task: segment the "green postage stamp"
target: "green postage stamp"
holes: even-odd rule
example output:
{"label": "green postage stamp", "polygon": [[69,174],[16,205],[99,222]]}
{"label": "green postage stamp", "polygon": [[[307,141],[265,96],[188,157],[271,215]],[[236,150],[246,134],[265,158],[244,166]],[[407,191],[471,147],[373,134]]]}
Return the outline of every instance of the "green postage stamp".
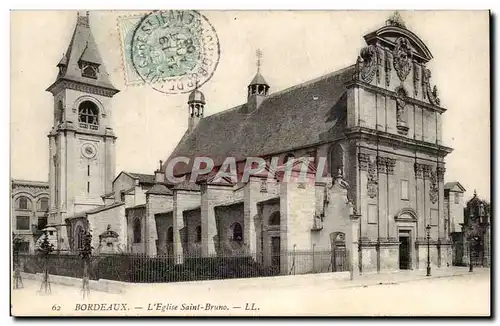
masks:
{"label": "green postage stamp", "polygon": [[122,43],[123,63],[127,85],[139,85],[148,84],[156,90],[161,92],[170,94],[187,93],[200,86],[210,79],[217,67],[220,55],[220,46],[216,31],[205,16],[196,11],[190,10],[167,10],[165,11],[155,11],[148,14],[118,17],[118,25]]}

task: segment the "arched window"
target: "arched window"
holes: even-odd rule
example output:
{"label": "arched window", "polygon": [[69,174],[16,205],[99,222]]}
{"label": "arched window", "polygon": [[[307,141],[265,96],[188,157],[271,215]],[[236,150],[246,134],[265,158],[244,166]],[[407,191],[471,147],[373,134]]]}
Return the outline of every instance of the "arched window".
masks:
{"label": "arched window", "polygon": [[48,202],[48,198],[41,198],[38,202],[38,210],[41,211],[47,211],[49,207]]}
{"label": "arched window", "polygon": [[196,240],[194,240],[198,243],[200,243],[202,239],[201,228],[201,226],[197,226],[195,230]]}
{"label": "arched window", "polygon": [[339,175],[339,172],[343,177],[344,173],[344,153],[343,149],[341,145],[337,143],[330,148],[329,159],[330,157],[330,173],[332,177],[335,177]]}
{"label": "arched window", "polygon": [[283,164],[285,164],[291,159],[296,157],[291,153],[287,153],[289,154],[286,154],[283,160]]}
{"label": "arched window", "polygon": [[173,227],[169,227],[167,231],[167,243],[173,243]]}
{"label": "arched window", "polygon": [[26,197],[24,196],[20,196],[18,200],[18,209],[25,210],[27,210],[31,208],[31,201]]}
{"label": "arched window", "polygon": [[85,234],[84,228],[80,225],[78,225],[75,231],[75,246],[77,250],[83,248],[83,242],[84,232]]}
{"label": "arched window", "polygon": [[269,218],[269,225],[274,226],[279,226],[280,224],[280,212],[276,211],[278,212],[274,212]]}
{"label": "arched window", "polygon": [[232,233],[232,240],[237,241],[242,241],[243,239],[243,232],[241,224],[236,222],[236,223],[233,224]]}
{"label": "arched window", "polygon": [[139,218],[135,218],[133,222],[133,242],[136,243],[140,243],[142,234],[141,235],[142,230],[141,221]]}
{"label": "arched window", "polygon": [[99,110],[96,104],[90,101],[83,101],[79,106],[79,119],[80,127],[84,128],[88,128],[95,129],[90,127],[91,126],[98,126],[99,124],[98,113],[99,115]]}

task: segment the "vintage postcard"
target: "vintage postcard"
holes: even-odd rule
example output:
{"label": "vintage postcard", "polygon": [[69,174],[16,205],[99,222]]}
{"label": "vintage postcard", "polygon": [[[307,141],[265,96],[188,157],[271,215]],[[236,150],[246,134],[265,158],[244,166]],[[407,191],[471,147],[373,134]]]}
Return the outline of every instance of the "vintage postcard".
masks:
{"label": "vintage postcard", "polygon": [[11,87],[10,156],[11,315],[16,316],[490,316],[490,270],[492,255],[490,217],[490,12],[484,11],[212,11],[158,9],[149,11],[11,11]]}

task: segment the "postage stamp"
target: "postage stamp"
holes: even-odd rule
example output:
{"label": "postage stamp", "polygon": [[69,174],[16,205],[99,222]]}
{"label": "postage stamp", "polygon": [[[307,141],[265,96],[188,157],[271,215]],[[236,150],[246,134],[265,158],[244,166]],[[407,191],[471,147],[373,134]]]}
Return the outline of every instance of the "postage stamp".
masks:
{"label": "postage stamp", "polygon": [[121,17],[117,20],[122,40],[123,55],[125,76],[127,85],[147,84],[157,91],[171,94],[186,93],[192,91],[197,83],[199,87],[210,79],[218,66],[220,55],[220,46],[217,33],[206,17],[194,10],[159,10],[149,14]]}

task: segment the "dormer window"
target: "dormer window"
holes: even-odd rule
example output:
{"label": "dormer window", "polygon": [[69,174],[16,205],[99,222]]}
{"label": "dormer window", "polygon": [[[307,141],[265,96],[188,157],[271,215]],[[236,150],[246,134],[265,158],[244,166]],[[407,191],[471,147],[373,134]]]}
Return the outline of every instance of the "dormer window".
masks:
{"label": "dormer window", "polygon": [[84,64],[82,67],[82,76],[85,77],[95,79],[97,79],[98,66],[91,64]]}

